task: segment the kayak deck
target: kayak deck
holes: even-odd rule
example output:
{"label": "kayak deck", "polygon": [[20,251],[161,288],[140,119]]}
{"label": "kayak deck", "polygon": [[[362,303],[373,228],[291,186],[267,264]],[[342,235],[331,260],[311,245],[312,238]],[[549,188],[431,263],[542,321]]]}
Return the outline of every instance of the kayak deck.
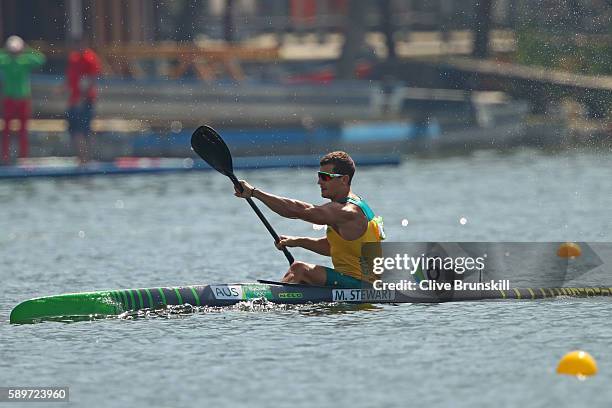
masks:
{"label": "kayak deck", "polygon": [[79,320],[121,315],[122,313],[184,305],[221,307],[233,305],[243,301],[263,298],[271,302],[281,304],[330,303],[338,302],[359,303],[423,303],[493,299],[540,299],[560,296],[579,297],[612,296],[612,288],[604,287],[564,288],[527,288],[504,290],[478,291],[465,291],[450,293],[441,293],[405,292],[393,290],[357,289],[339,289],[327,287],[274,283],[250,283],[199,285],[168,288],[130,289],[102,291],[67,294],[30,299],[19,304],[11,311],[10,323],[33,323],[64,318],[71,320]]}

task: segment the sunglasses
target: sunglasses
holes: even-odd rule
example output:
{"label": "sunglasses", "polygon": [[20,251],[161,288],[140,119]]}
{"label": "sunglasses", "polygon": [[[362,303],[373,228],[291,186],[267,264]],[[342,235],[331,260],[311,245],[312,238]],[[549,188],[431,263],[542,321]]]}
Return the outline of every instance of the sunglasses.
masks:
{"label": "sunglasses", "polygon": [[320,181],[327,182],[334,178],[338,178],[344,176],[343,174],[331,173],[326,172],[322,171],[318,171],[318,176]]}

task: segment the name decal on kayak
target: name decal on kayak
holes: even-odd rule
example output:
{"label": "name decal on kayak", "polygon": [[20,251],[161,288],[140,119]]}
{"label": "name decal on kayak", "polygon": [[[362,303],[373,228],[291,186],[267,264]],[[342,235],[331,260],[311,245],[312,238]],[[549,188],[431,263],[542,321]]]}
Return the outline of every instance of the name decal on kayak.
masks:
{"label": "name decal on kayak", "polygon": [[366,302],[370,301],[374,302],[389,301],[393,301],[395,298],[395,291],[387,290],[363,289],[336,289],[332,291],[332,301],[337,302]]}
{"label": "name decal on kayak", "polygon": [[215,298],[221,300],[239,300],[243,299],[243,290],[241,285],[210,285],[211,289]]}
{"label": "name decal on kayak", "polygon": [[277,294],[280,299],[299,299],[303,298],[303,294],[298,292],[282,292]]}

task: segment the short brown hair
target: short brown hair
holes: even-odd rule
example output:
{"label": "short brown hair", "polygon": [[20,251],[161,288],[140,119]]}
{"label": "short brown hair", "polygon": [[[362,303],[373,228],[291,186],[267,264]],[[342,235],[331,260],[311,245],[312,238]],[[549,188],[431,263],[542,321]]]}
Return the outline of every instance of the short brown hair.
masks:
{"label": "short brown hair", "polygon": [[355,165],[353,160],[346,152],[342,151],[335,151],[327,154],[321,158],[320,163],[321,166],[331,164],[333,164],[334,173],[336,173],[349,176],[349,184],[351,183],[355,172]]}

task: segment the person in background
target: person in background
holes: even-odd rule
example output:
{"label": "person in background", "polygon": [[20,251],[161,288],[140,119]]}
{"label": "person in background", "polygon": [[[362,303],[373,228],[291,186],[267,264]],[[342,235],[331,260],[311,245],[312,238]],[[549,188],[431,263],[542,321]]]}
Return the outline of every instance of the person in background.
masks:
{"label": "person in background", "polygon": [[90,157],[90,141],[91,121],[94,114],[95,101],[97,96],[97,80],[101,72],[100,59],[92,49],[88,48],[85,41],[81,39],[74,42],[68,57],[68,62],[66,72],[66,81],[65,85],[69,93],[68,108],[66,113],[70,135],[78,155],[81,164],[86,163]]}
{"label": "person in background", "polygon": [[29,151],[27,124],[31,114],[31,92],[30,75],[31,71],[43,65],[46,57],[41,53],[35,50],[27,48],[23,40],[19,36],[13,35],[8,38],[4,50],[0,51],[0,71],[2,75],[2,85],[4,124],[2,136],[2,149],[0,163],[8,164],[10,157],[10,121],[17,118],[20,124],[19,133],[19,157],[28,157]]}

